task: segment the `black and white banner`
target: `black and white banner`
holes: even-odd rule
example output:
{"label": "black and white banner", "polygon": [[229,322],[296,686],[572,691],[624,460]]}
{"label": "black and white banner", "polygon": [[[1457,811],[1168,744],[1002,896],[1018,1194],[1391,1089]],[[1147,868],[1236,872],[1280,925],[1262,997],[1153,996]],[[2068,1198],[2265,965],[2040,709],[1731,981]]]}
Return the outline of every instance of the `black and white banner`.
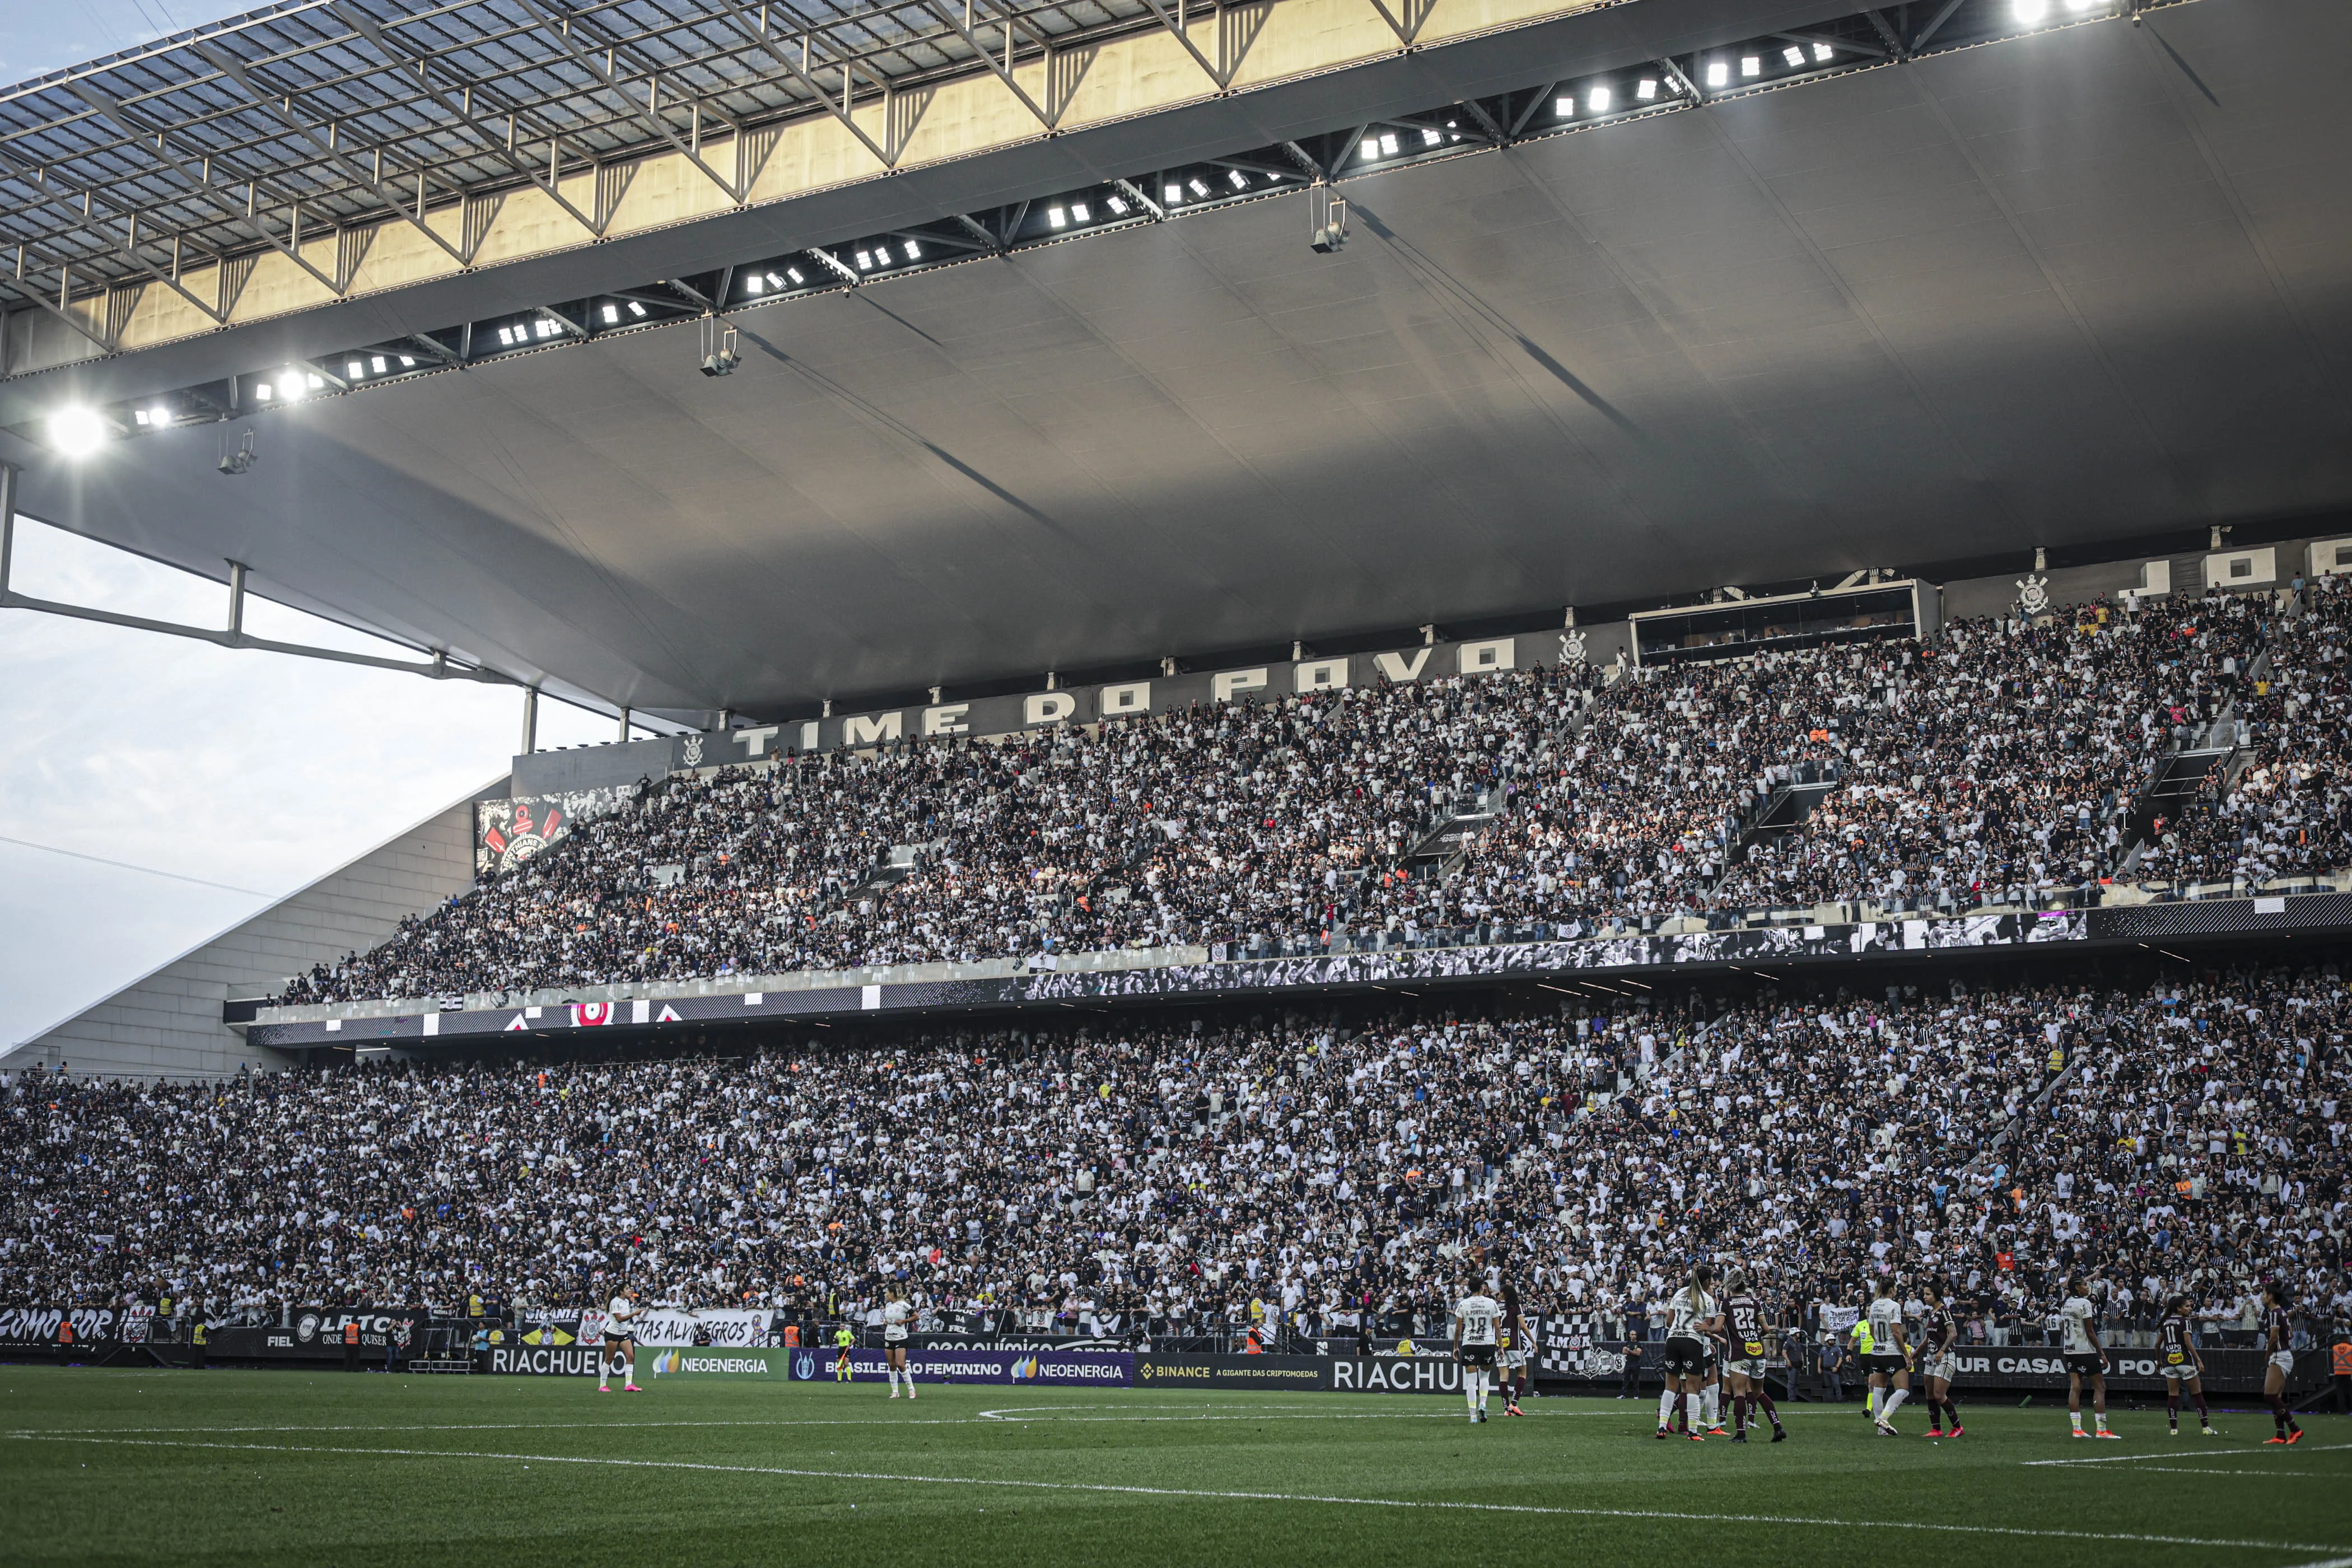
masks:
{"label": "black and white banner", "polygon": [[1604,937],[1266,960],[1240,960],[1118,971],[1044,971],[1011,977],[556,1004],[476,1011],[250,1025],[246,1037],[252,1044],[281,1048],[399,1040],[551,1034],[586,1026],[664,1028],[912,1012],[942,1007],[1007,1009],[1078,1002],[1197,999],[1345,989],[1399,984],[1527,980],[1600,970],[1648,970],[1908,955],[1934,950],[2084,942],[2094,937],[2096,911],[2054,911],[1805,927],[1778,927],[1669,935]]}

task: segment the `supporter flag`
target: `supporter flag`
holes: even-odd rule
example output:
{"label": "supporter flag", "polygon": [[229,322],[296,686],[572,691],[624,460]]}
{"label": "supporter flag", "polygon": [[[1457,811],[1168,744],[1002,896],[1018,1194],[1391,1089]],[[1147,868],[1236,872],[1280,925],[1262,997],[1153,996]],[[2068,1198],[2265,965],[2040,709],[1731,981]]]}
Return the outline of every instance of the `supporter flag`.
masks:
{"label": "supporter flag", "polygon": [[614,1005],[609,1002],[576,1003],[572,1005],[572,1026],[576,1027],[608,1026],[614,1022]]}

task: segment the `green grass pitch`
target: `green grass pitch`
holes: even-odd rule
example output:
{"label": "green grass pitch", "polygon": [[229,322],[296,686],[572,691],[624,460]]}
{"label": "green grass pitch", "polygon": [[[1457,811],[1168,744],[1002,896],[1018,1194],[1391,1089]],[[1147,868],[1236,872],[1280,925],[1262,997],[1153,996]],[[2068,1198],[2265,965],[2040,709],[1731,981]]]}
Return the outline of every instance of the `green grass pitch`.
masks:
{"label": "green grass pitch", "polygon": [[1898,1563],[2352,1568],[2352,1420],[2318,1415],[2295,1447],[2263,1447],[2265,1415],[2222,1414],[2221,1438],[2166,1437],[2161,1410],[2118,1413],[2119,1444],[2070,1440],[2063,1409],[2046,1399],[1966,1406],[1967,1437],[1931,1443],[1916,1409],[1901,1412],[1902,1439],[1878,1439],[1856,1405],[1788,1406],[1789,1443],[1654,1440],[1654,1401],[1539,1399],[1526,1418],[1469,1425],[1458,1401],[1440,1397],[933,1385],[910,1405],[877,1386],[664,1380],[641,1395],[599,1394],[584,1381],[0,1366],[0,1563],[369,1565],[943,1565],[1127,1563],[1373,1566],[1452,1563],[1620,1564]]}

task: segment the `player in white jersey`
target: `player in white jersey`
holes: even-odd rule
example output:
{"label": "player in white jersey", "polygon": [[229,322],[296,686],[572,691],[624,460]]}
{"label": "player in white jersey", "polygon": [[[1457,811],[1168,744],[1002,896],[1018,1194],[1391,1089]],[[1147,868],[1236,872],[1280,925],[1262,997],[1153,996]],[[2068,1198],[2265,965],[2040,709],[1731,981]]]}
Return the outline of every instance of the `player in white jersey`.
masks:
{"label": "player in white jersey", "polygon": [[607,1307],[603,1338],[604,1352],[599,1363],[599,1392],[610,1392],[609,1375],[615,1359],[619,1362],[624,1376],[624,1393],[635,1393],[643,1391],[634,1382],[634,1360],[636,1345],[633,1328],[636,1312],[634,1291],[625,1285],[612,1298]]}
{"label": "player in white jersey", "polygon": [[1691,1441],[1705,1441],[1700,1426],[1700,1403],[1708,1359],[1703,1337],[1721,1331],[1722,1318],[1712,1290],[1712,1271],[1703,1265],[1694,1268],[1689,1281],[1669,1301],[1669,1321],[1663,1361],[1666,1386],[1661,1397],[1657,1438],[1669,1439],[1673,1419],[1678,1415]]}
{"label": "player in white jersey", "polygon": [[904,1381],[906,1395],[911,1402],[917,1395],[906,1358],[910,1321],[914,1314],[903,1290],[894,1289],[888,1292],[888,1300],[882,1315],[886,1374],[891,1385],[890,1399],[899,1397],[899,1384]]}
{"label": "player in white jersey", "polygon": [[1462,1383],[1472,1423],[1486,1422],[1487,1393],[1496,1358],[1498,1331],[1503,1307],[1475,1284],[1456,1304],[1454,1342],[1454,1358],[1462,1368]]}
{"label": "player in white jersey", "polygon": [[2108,1428],[2105,1382],[2108,1360],[2095,1331],[2097,1308],[2087,1297],[2084,1279],[2077,1273],[2067,1280],[2068,1296],[2058,1308],[2063,1322],[2062,1357],[2069,1373],[2069,1405],[2072,1436],[2084,1438],[2082,1413],[2083,1381],[2087,1375],[2093,1383],[2096,1438],[2118,1439]]}
{"label": "player in white jersey", "polygon": [[1867,1311],[1873,1350],[1869,1361],[1869,1379],[1875,1405],[1874,1423],[1880,1435],[1892,1437],[1899,1435],[1891,1423],[1894,1413],[1908,1396],[1911,1353],[1903,1318],[1903,1309],[1892,1277],[1876,1281],[1873,1300]]}

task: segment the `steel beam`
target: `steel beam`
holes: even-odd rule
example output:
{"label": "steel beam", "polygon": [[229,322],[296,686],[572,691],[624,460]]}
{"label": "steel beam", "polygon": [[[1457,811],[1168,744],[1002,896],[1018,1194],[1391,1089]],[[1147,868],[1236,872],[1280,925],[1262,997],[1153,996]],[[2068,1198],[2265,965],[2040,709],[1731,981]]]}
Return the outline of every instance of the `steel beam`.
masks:
{"label": "steel beam", "polygon": [[[638,109],[633,95],[612,70],[582,47],[572,35],[573,16],[554,17],[536,0],[516,0],[517,4],[538,22],[541,31],[555,39],[570,58],[610,90],[635,121],[654,132],[740,205],[744,195],[735,182],[717,172],[658,112],[657,103]],[[656,92],[667,79],[657,68],[646,64],[643,68],[650,91]],[[621,45],[607,38],[601,45],[618,56]],[[678,94],[681,100],[691,101],[695,95]],[[740,130],[724,121],[736,135]]]}

